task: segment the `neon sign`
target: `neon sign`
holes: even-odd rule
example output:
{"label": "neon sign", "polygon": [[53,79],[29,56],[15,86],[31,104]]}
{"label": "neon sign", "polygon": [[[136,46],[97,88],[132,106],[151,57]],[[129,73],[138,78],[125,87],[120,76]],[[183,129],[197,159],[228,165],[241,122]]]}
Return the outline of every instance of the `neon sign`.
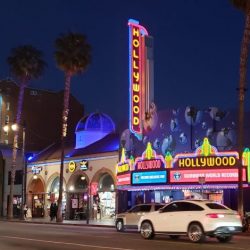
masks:
{"label": "neon sign", "polygon": [[176,163],[176,166],[181,167],[228,167],[228,166],[232,167],[236,166],[237,162],[237,159],[233,156],[225,156],[221,157],[219,156],[215,157],[211,156],[212,157],[198,157],[190,158],[179,158]]}
{"label": "neon sign", "polygon": [[130,128],[131,132],[135,134],[141,140],[143,128],[142,123],[142,93],[143,89],[142,84],[143,73],[145,61],[144,56],[144,46],[142,41],[142,37],[149,34],[143,26],[139,25],[138,21],[131,19],[128,21],[129,31],[129,73],[130,95]]}
{"label": "neon sign", "polygon": [[131,175],[130,173],[126,173],[128,174],[118,175],[116,178],[116,182],[118,186],[125,185],[130,185],[131,183]]}
{"label": "neon sign", "polygon": [[130,170],[131,161],[130,159],[126,159],[125,149],[123,147],[122,149],[120,162],[116,165],[116,174],[120,174],[122,173],[129,172]]}
{"label": "neon sign", "polygon": [[190,168],[194,168],[198,167],[207,168],[216,167],[214,168],[223,167],[237,167],[239,156],[238,152],[234,151],[220,152],[213,146],[209,144],[208,138],[204,138],[203,144],[199,147],[196,149],[195,153],[179,154],[177,154],[174,158],[174,162],[173,160],[174,167],[178,167],[183,168],[185,167]]}
{"label": "neon sign", "polygon": [[166,168],[166,164],[165,160],[162,155],[157,155],[155,151],[152,148],[152,147],[151,143],[148,143],[147,146],[146,150],[143,152],[142,157],[140,157],[136,158],[134,165],[134,170],[159,170],[164,169]]}
{"label": "neon sign", "polygon": [[156,171],[138,172],[132,172],[132,183],[133,185],[140,184],[160,184],[158,183],[166,184],[167,180],[167,174],[166,170],[164,171]]}
{"label": "neon sign", "polygon": [[[170,172],[170,183],[174,184],[183,183],[194,183],[194,182],[198,183],[199,181],[199,177],[204,177],[206,183],[215,182],[238,182],[238,169],[236,168],[229,168],[227,169],[197,169],[193,170],[183,169],[175,170],[171,169]],[[243,181],[246,181],[246,170],[244,167],[243,172]]]}

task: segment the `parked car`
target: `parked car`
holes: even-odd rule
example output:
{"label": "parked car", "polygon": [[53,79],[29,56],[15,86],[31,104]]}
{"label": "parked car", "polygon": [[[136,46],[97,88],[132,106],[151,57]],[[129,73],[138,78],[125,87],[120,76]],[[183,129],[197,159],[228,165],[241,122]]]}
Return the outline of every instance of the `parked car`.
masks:
{"label": "parked car", "polygon": [[168,234],[171,238],[176,239],[182,235],[187,235],[192,242],[201,242],[205,240],[206,236],[215,237],[221,242],[228,242],[231,240],[234,233],[242,231],[242,224],[241,219],[238,213],[223,205],[206,200],[182,200],[180,201],[174,201],[168,204],[156,212],[149,213],[142,216],[138,224],[138,228],[143,238],[148,239],[153,238],[155,234],[163,233]]}
{"label": "parked car", "polygon": [[139,220],[141,216],[146,214],[147,213],[151,212],[156,211],[163,207],[166,204],[156,203],[151,203],[147,204],[140,204],[133,207],[129,210],[123,213],[117,214],[116,217],[116,223],[115,223],[117,231],[119,231],[120,232],[125,230],[126,229],[137,229]]}

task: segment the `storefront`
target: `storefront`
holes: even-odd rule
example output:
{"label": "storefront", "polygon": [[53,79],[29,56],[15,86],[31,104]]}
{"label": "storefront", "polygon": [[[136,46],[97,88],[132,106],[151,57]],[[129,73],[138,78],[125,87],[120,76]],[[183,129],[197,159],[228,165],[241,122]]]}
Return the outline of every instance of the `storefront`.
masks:
{"label": "storefront", "polygon": [[[203,144],[196,149],[194,153],[188,153],[178,154],[172,157],[168,152],[165,157],[156,154],[149,142],[144,153],[134,161],[125,157],[123,152],[122,158],[117,167],[117,185],[118,193],[127,199],[119,199],[119,206],[120,212],[124,207],[128,208],[138,203],[155,202],[167,203],[173,200],[184,199],[208,199],[225,204],[236,209],[238,181],[238,170],[240,162],[239,155],[236,151],[227,151],[219,152],[214,146],[210,145],[208,139],[204,138]],[[243,173],[242,180],[245,193],[249,191],[249,163],[243,153]]]}
{"label": "storefront", "polygon": [[[114,133],[115,129],[113,122],[107,115],[100,113],[94,113],[80,120],[76,127],[76,140],[68,142],[65,151],[63,185],[62,213],[65,219],[80,220],[85,220],[89,214],[89,218],[98,219],[110,218],[114,215],[116,199],[115,167],[119,158],[119,139],[118,135]],[[61,151],[60,142],[48,148],[28,162],[27,189],[29,196],[28,205],[33,207],[33,216],[49,216],[50,203],[57,202],[59,194],[60,159]],[[39,169],[39,173],[32,170]],[[44,213],[39,212],[40,210]]]}

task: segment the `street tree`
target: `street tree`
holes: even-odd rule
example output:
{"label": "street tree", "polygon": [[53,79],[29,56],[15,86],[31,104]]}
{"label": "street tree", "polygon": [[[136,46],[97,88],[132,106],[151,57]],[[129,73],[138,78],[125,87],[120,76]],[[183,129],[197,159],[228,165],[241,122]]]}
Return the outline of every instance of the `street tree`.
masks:
{"label": "street tree", "polygon": [[[35,48],[31,45],[23,45],[12,49],[10,56],[6,59],[10,67],[10,71],[12,75],[16,78],[19,86],[19,93],[17,103],[17,111],[16,116],[14,121],[17,125],[18,128],[21,126],[22,113],[24,97],[24,91],[32,79],[36,79],[43,74],[46,64],[43,60],[43,55],[41,51]],[[18,144],[19,132],[19,128],[14,133],[13,145],[12,154],[12,159],[10,185],[10,190],[8,206],[8,219],[13,219],[13,191],[15,178],[16,168],[16,163]]]}
{"label": "street tree", "polygon": [[91,61],[91,47],[87,41],[87,39],[85,35],[78,33],[69,32],[61,35],[55,40],[55,46],[56,50],[54,55],[56,62],[58,68],[64,72],[65,78],[64,95],[62,117],[61,145],[61,154],[60,173],[59,192],[58,203],[57,222],[62,222],[62,207],[63,185],[64,161],[64,150],[65,138],[67,135],[67,124],[69,112],[69,98],[70,94],[71,78],[76,75],[84,72],[87,68]]}
{"label": "street tree", "polygon": [[[250,33],[250,0],[231,0],[232,4],[243,12],[245,16],[245,25],[241,45],[240,58],[239,77],[238,96],[239,100],[238,123],[238,149],[240,156],[240,160],[242,156],[244,144],[244,104],[246,87],[247,69],[247,64],[249,51]],[[238,212],[242,217],[244,212],[243,195],[243,183],[242,179],[243,173],[243,168],[241,160],[240,163],[239,167],[238,186]]]}

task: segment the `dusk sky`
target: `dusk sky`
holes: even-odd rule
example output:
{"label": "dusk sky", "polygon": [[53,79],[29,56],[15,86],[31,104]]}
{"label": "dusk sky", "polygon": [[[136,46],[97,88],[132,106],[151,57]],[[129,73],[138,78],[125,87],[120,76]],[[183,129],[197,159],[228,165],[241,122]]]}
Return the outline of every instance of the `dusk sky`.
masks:
{"label": "dusk sky", "polygon": [[[64,88],[64,74],[56,68],[53,56],[54,50],[54,42],[58,35],[70,31],[84,33],[92,47],[92,62],[85,73],[72,79],[71,92],[85,107],[86,113],[101,111],[111,116],[115,122],[128,118],[128,30],[127,21],[131,18],[138,20],[154,38],[155,84],[155,102],[159,110],[170,108],[184,107],[188,105],[194,105],[201,109],[211,106],[216,106],[222,109],[238,109],[238,94],[236,90],[239,80],[239,64],[240,48],[244,26],[244,14],[233,7],[229,0],[182,0],[176,1],[162,0],[43,0],[8,0],[1,3],[0,12],[1,34],[0,59],[0,78],[4,79],[10,76],[6,59],[10,53],[11,48],[26,44],[30,44],[43,51],[48,67],[41,79],[32,81],[31,87],[56,91]],[[250,109],[249,92],[246,96],[246,110]]]}

